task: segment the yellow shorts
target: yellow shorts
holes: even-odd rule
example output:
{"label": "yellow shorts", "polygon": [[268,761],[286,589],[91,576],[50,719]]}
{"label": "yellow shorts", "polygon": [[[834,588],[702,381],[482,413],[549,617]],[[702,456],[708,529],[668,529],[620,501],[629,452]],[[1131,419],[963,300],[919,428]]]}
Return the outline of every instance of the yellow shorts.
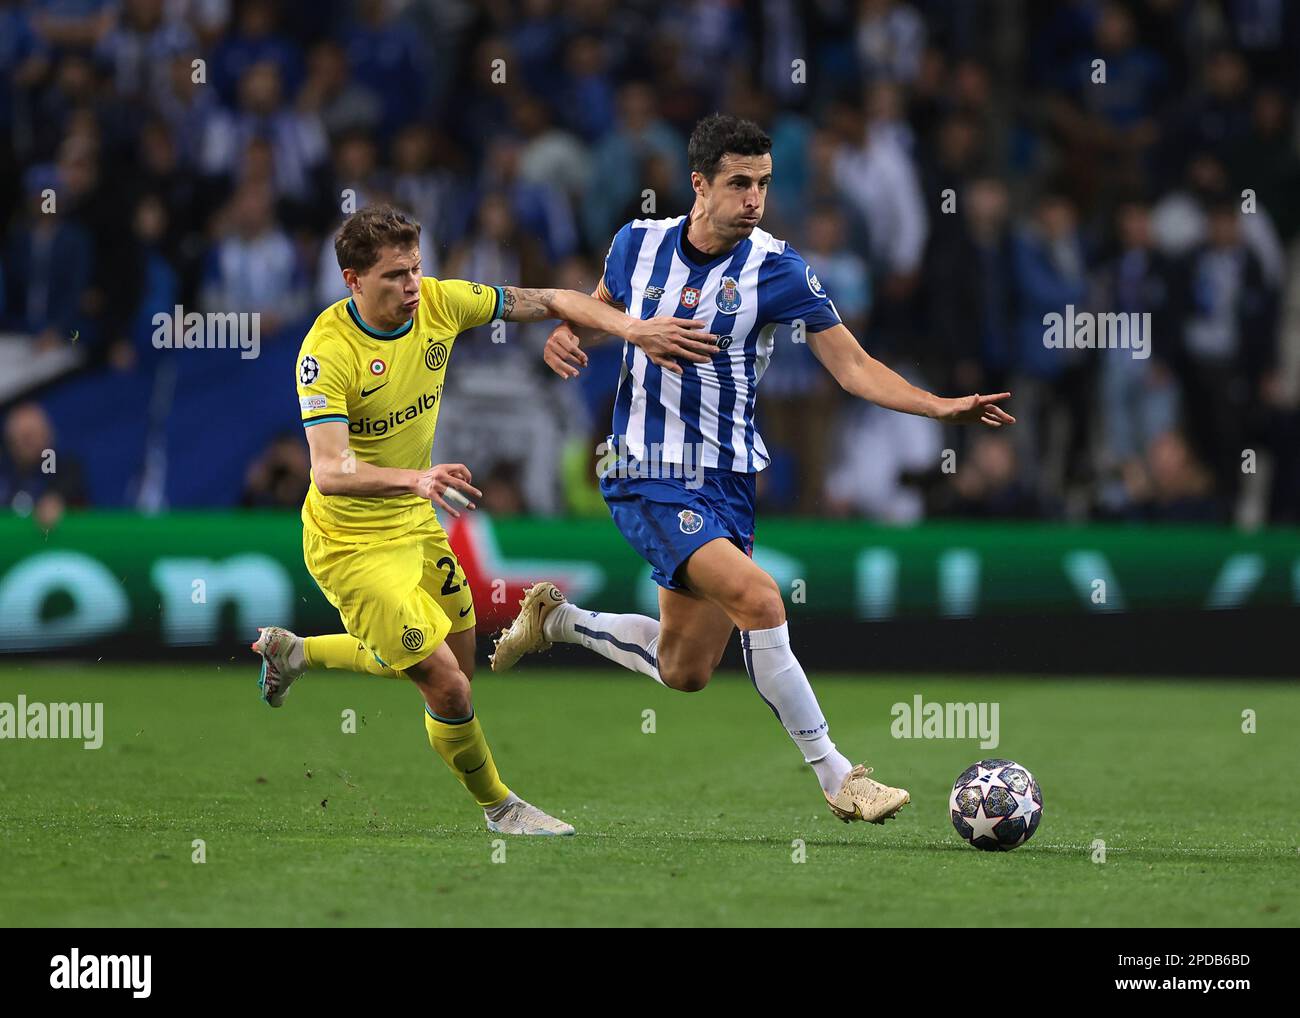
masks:
{"label": "yellow shorts", "polygon": [[430,513],[429,521],[399,538],[367,544],[337,542],[304,527],[303,542],[305,564],[326,598],[338,611],[348,634],[361,641],[381,663],[400,671],[429,656],[450,633],[473,629],[476,623],[471,590],[438,520]]}

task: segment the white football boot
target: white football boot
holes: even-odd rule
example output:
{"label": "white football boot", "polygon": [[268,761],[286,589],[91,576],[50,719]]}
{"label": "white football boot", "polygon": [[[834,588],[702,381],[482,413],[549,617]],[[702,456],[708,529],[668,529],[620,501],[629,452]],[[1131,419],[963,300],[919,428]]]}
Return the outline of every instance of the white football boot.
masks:
{"label": "white football boot", "polygon": [[826,794],[828,804],[833,813],[846,823],[856,820],[882,824],[888,819],[892,819],[903,806],[910,802],[910,796],[907,790],[884,785],[870,778],[873,769],[858,764],[844,779],[839,792],[834,796]]}
{"label": "white football boot", "polygon": [[496,672],[505,672],[527,653],[549,650],[553,644],[545,638],[543,628],[546,617],[559,605],[565,603],[567,599],[554,583],[545,581],[526,588],[524,597],[520,602],[520,611],[510,626],[495,641],[493,653],[489,657],[491,669]]}
{"label": "white football boot", "polygon": [[574,826],[549,815],[524,800],[514,797],[512,801],[495,811],[496,820],[485,810],[487,830],[494,833],[531,836],[571,836],[575,834]]}
{"label": "white football boot", "polygon": [[281,706],[290,687],[306,670],[305,664],[294,666],[290,659],[303,662],[302,639],[286,629],[278,627],[259,627],[259,638],[250,648],[263,658],[258,681],[261,699],[273,708]]}

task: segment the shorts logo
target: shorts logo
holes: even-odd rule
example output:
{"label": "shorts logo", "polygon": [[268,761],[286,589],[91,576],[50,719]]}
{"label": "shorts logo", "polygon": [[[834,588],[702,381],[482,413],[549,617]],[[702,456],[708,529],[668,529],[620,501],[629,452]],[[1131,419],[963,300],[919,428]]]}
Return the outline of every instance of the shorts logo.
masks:
{"label": "shorts logo", "polygon": [[678,513],[680,531],[681,530],[684,534],[691,535],[698,533],[702,528],[704,522],[701,515],[689,510],[683,510]]}
{"label": "shorts logo", "polygon": [[734,314],[741,306],[741,296],[738,289],[738,281],[732,277],[723,277],[721,285],[716,296],[716,304],[719,310],[725,314]]}
{"label": "shorts logo", "polygon": [[820,298],[826,297],[826,294],[816,275],[812,271],[811,266],[806,266],[805,271],[806,278],[810,291],[816,296]]}
{"label": "shorts logo", "polygon": [[387,369],[386,363],[381,358],[374,358],[369,365],[370,374],[377,376],[383,375]]}
{"label": "shorts logo", "polygon": [[320,373],[320,365],[316,358],[311,355],[305,355],[300,362],[299,369],[299,382],[303,385],[310,385],[316,381]]}
{"label": "shorts logo", "polygon": [[409,651],[413,652],[418,651],[422,648],[424,641],[424,636],[421,630],[408,627],[403,627],[402,642],[403,646]]}
{"label": "shorts logo", "polygon": [[435,371],[440,369],[446,364],[448,353],[446,344],[439,342],[427,348],[425,355],[425,362],[427,367],[431,370]]}
{"label": "shorts logo", "polygon": [[698,305],[700,297],[700,289],[695,287],[683,287],[680,294],[680,303],[683,307],[690,308],[694,308]]}
{"label": "shorts logo", "polygon": [[732,344],[733,336],[731,335],[718,336],[716,345],[719,350],[727,350]]}
{"label": "shorts logo", "polygon": [[565,601],[565,595],[555,587],[553,587],[548,591],[548,595],[553,602],[558,603]]}

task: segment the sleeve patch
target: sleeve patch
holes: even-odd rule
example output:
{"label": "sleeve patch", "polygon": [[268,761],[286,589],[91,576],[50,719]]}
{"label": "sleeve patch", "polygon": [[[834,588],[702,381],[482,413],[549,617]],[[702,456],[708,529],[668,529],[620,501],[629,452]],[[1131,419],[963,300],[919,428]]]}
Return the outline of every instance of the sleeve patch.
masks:
{"label": "sleeve patch", "polygon": [[305,386],[313,384],[319,376],[320,372],[320,364],[314,356],[307,354],[301,360],[299,366],[299,383]]}
{"label": "sleeve patch", "polygon": [[300,406],[303,411],[327,409],[328,405],[327,397],[323,395],[300,396]]}

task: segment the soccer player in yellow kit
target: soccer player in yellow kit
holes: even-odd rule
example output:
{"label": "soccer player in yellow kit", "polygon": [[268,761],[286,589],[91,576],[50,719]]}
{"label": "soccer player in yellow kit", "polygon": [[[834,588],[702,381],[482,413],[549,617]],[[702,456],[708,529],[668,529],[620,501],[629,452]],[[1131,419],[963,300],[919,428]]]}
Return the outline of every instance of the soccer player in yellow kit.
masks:
{"label": "soccer player in yellow kit", "polygon": [[264,627],[252,649],[263,657],[258,687],[269,706],[279,707],[293,682],[311,668],[332,668],[411,679],[424,697],[428,742],[484,810],[489,831],[514,834],[573,834],[573,828],[519,798],[502,782],[470,699],[470,680],[474,672],[475,621],[471,591],[432,507],[436,504],[455,517],[479,495],[464,464],[429,465],[445,372],[455,340],[462,331],[497,319],[519,322],[561,319],[608,331],[633,342],[707,344],[699,322],[672,318],[634,319],[584,294],[563,290],[538,290],[421,277],[418,224],[393,207],[373,205],[350,216],[336,236],[336,255],[351,296],[324,310],[303,341],[297,365],[297,390],[311,455],[312,481],[302,509],[304,558],[309,571],[344,623],[345,633],[301,638],[281,627]]}

